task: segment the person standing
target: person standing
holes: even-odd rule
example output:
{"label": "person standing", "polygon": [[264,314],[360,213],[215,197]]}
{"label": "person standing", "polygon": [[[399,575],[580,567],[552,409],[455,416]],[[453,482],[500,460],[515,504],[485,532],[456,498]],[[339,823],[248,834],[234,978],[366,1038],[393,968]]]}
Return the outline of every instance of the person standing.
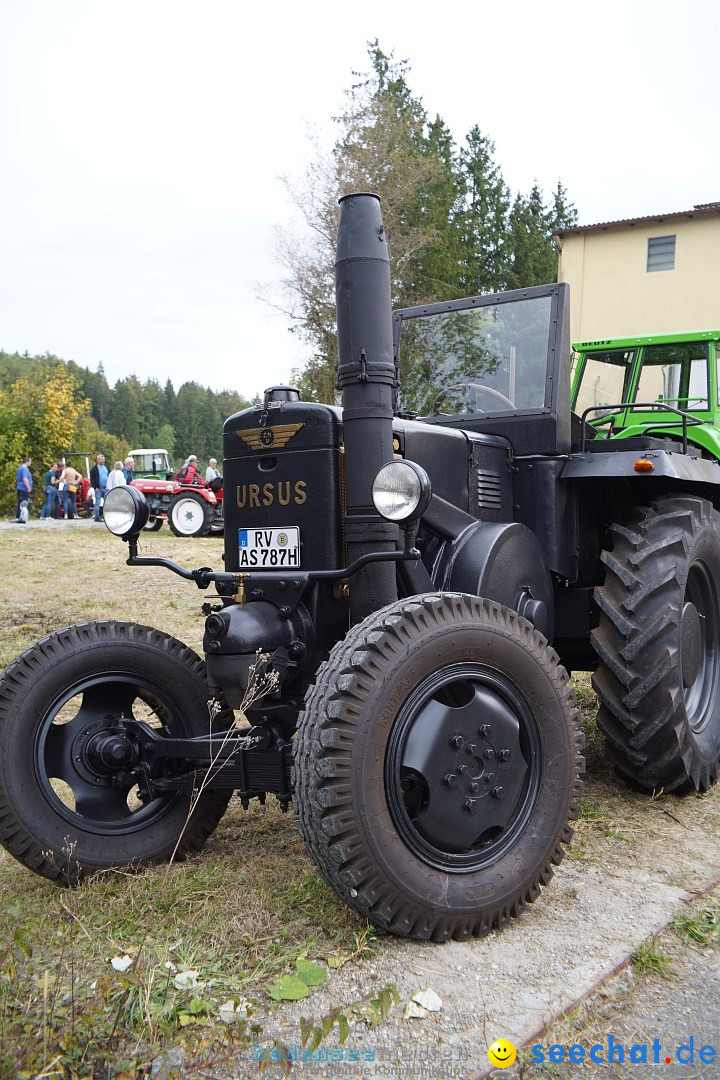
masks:
{"label": "person standing", "polygon": [[16,516],[19,520],[21,503],[26,500],[29,508],[30,498],[33,488],[33,482],[30,470],[31,458],[26,455],[23,459],[23,461],[16,471],[16,487],[17,499]]}
{"label": "person standing", "polygon": [[60,496],[59,483],[61,472],[59,465],[55,461],[47,471],[44,478],[45,503],[40,515],[41,519],[49,519],[52,517],[58,517],[60,504]]}
{"label": "person standing", "polygon": [[213,480],[219,478],[220,474],[217,465],[217,459],[213,458],[210,458],[208,468],[206,469],[205,478],[206,482],[209,483]]}
{"label": "person standing", "polygon": [[102,503],[107,489],[107,482],[109,471],[105,463],[105,456],[101,453],[96,456],[96,464],[90,469],[90,481],[94,491],[94,521],[99,523]]}
{"label": "person standing", "polygon": [[113,469],[109,474],[107,480],[106,490],[109,491],[115,487],[126,485],[126,481],[122,462],[116,461]]}
{"label": "person standing", "polygon": [[130,485],[134,478],[134,459],[132,456],[128,456],[125,460],[123,471],[125,479],[125,483]]}
{"label": "person standing", "polygon": [[63,504],[63,514],[66,520],[73,519],[77,514],[77,491],[82,479],[82,475],[71,464],[66,464],[64,467],[60,477],[60,486],[62,494]]}

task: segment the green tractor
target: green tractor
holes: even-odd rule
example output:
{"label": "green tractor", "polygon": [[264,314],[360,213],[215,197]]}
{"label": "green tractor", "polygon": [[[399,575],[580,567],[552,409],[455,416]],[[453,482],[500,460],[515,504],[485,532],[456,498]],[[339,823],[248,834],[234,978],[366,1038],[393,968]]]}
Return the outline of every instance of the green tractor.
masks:
{"label": "green tractor", "polygon": [[717,361],[720,357],[720,329],[695,332],[589,341],[574,344],[574,365],[572,389],[572,408],[592,425],[598,435],[603,433],[609,438],[651,435],[682,440],[685,429],[687,441],[699,448],[708,456],[720,460],[720,403],[718,399]]}

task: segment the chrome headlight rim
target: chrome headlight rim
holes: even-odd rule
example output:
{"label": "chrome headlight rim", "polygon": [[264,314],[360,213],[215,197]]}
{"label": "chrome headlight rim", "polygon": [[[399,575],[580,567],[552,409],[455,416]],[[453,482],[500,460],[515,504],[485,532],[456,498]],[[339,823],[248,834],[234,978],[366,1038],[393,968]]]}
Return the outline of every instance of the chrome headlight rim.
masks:
{"label": "chrome headlight rim", "polygon": [[387,520],[401,525],[415,521],[421,517],[426,511],[432,496],[431,482],[426,471],[416,463],[405,459],[395,459],[381,467],[373,481],[372,490],[373,503],[378,513]]}
{"label": "chrome headlight rim", "polygon": [[103,504],[103,519],[106,526],[111,533],[124,539],[134,535],[139,535],[149,519],[149,507],[142,493],[130,485],[121,485],[107,492]]}

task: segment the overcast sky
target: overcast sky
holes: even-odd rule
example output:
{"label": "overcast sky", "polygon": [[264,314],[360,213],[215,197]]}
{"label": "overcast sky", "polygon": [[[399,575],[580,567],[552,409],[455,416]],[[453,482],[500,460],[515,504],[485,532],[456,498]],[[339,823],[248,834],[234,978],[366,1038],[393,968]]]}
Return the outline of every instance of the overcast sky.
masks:
{"label": "overcast sky", "polygon": [[281,272],[274,255],[275,231],[292,213],[279,175],[300,174],[309,155],[308,126],[329,132],[356,70],[367,70],[367,42],[377,37],[385,51],[411,62],[410,86],[431,114],[441,114],[459,142],[474,123],[495,141],[497,159],[513,192],[527,193],[536,179],[548,194],[561,178],[578,210],[581,224],[679,210],[720,199],[718,39],[720,6],[713,0],[624,0],[589,5],[581,0],[430,3],[375,0],[347,5],[325,2],[249,4],[240,0],[0,0],[0,350],[51,353],[95,369],[101,361],[111,384],[128,374],[235,389],[250,396],[272,382],[286,381],[303,356],[284,319],[260,299]]}

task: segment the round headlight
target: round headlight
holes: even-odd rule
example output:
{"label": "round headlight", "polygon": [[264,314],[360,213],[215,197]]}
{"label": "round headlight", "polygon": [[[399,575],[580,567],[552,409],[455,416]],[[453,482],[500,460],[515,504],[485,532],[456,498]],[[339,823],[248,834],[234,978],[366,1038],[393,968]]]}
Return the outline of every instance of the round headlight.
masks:
{"label": "round headlight", "polygon": [[413,462],[397,460],[384,465],[377,474],[372,489],[373,502],[378,512],[388,520],[399,522],[413,520],[421,516],[426,510],[431,498],[431,487],[429,478],[425,470]]}
{"label": "round headlight", "polygon": [[103,518],[106,526],[113,534],[124,537],[141,531],[147,522],[149,515],[149,507],[142,493],[135,488],[127,485],[122,485],[112,489],[106,494],[103,504]]}

